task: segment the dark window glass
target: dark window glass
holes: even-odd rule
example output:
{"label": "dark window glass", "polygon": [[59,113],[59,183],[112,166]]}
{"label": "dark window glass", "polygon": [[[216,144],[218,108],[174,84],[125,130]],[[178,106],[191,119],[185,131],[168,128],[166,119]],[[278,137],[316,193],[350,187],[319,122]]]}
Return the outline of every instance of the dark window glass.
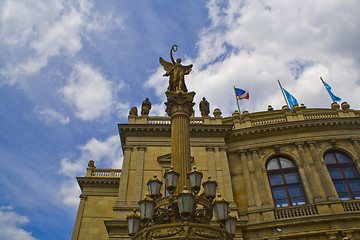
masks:
{"label": "dark window glass", "polygon": [[324,160],[326,163],[328,170],[338,194],[340,199],[343,200],[360,199],[360,176],[358,172],[354,163],[348,155],[339,151],[330,151],[324,154]]}
{"label": "dark window glass", "polygon": [[278,156],[269,160],[267,164],[267,171],[274,201],[276,207],[282,207],[298,205],[306,203],[303,188],[299,177],[297,168],[293,162],[285,157]]}

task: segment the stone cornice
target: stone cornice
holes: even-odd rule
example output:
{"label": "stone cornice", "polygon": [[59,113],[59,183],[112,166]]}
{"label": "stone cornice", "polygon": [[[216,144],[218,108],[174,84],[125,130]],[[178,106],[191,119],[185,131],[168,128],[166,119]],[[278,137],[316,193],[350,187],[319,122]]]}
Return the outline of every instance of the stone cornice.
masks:
{"label": "stone cornice", "polygon": [[77,180],[81,189],[82,190],[87,187],[100,187],[117,188],[119,184],[120,180],[120,178],[118,177],[77,177]]}
{"label": "stone cornice", "polygon": [[325,119],[308,120],[289,122],[284,122],[275,124],[244,128],[236,130],[233,130],[230,137],[241,137],[242,139],[259,137],[257,136],[267,134],[275,135],[284,134],[288,131],[289,133],[302,132],[305,130],[317,131],[318,130],[320,131],[325,129],[332,128],[336,127],[338,129],[345,128],[349,128],[351,129],[356,128],[360,130],[360,118],[354,117],[352,118],[347,118]]}

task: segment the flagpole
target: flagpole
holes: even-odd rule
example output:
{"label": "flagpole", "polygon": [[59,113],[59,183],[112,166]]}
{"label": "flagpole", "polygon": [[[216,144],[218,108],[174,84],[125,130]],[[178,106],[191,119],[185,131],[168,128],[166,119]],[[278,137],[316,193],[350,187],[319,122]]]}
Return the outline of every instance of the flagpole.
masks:
{"label": "flagpole", "polygon": [[326,87],[324,82],[321,76],[320,75],[320,79],[322,82],[324,87],[328,93],[330,97],[332,102],[335,102],[332,98],[329,92]]}
{"label": "flagpole", "polygon": [[280,88],[283,96],[288,107],[290,108],[290,107],[287,100],[283,91],[283,89],[279,80],[277,80]]}
{"label": "flagpole", "polygon": [[239,113],[241,115],[240,107],[237,97],[236,93],[235,86],[233,86],[235,95],[235,98],[236,100]]}

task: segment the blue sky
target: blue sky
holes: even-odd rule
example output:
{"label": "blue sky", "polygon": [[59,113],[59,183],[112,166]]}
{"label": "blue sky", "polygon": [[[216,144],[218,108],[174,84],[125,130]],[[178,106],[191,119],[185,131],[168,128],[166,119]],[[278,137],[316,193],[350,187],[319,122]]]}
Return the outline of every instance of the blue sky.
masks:
{"label": "blue sky", "polygon": [[88,160],[93,159],[98,168],[121,168],[122,154],[117,129],[117,123],[126,123],[129,110],[134,106],[140,107],[143,100],[148,96],[153,105],[150,115],[164,115],[164,95],[168,82],[158,61],[160,56],[169,61],[169,52],[172,45],[176,43],[179,47],[174,57],[181,57],[185,64],[194,64],[193,71],[186,79],[188,89],[196,92],[195,114],[199,117],[198,104],[204,95],[210,103],[211,112],[216,108],[220,108],[224,116],[229,116],[237,109],[232,86],[247,89],[250,94],[250,100],[241,100],[241,108],[250,112],[264,111],[270,103],[275,109],[280,109],[285,103],[277,83],[278,78],[284,87],[309,108],[330,108],[331,100],[320,80],[320,75],[333,88],[333,92],[354,109],[360,109],[360,31],[359,20],[360,4],[358,0],[270,1],[255,0],[247,1],[192,1],[167,1],[163,0],[145,1],[40,0],[36,1],[18,0],[1,0],[0,5],[0,194],[0,239],[70,239],[80,194],[75,177],[84,176]]}

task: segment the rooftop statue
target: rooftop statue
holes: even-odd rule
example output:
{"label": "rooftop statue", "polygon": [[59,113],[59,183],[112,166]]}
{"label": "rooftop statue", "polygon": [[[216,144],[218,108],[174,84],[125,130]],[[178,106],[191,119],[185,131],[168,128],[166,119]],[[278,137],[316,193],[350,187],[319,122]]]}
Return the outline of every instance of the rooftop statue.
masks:
{"label": "rooftop statue", "polygon": [[177,45],[173,45],[170,51],[170,56],[172,63],[166,61],[162,58],[160,56],[159,61],[160,63],[163,67],[166,72],[163,76],[169,76],[169,85],[168,90],[174,92],[182,91],[183,92],[187,92],[187,88],[185,84],[185,81],[184,76],[189,74],[191,72],[193,65],[184,66],[181,64],[181,60],[179,57],[175,62],[173,58],[172,53],[177,51]]}

